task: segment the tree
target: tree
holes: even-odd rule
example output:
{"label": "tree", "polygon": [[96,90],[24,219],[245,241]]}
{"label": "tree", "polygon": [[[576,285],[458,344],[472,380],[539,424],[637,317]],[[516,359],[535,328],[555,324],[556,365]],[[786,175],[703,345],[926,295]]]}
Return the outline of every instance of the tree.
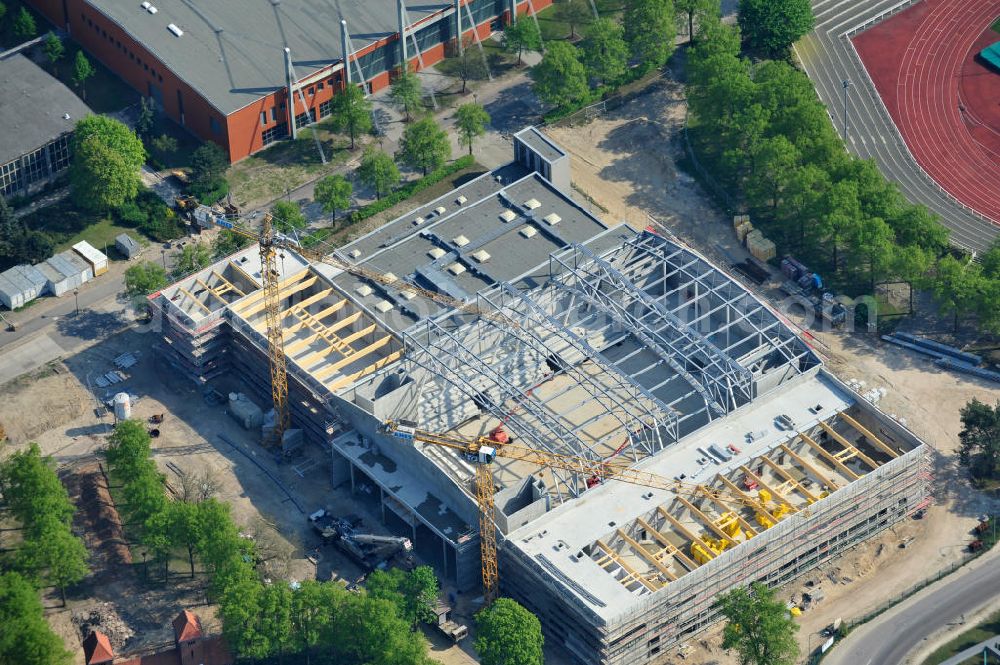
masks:
{"label": "tree", "polygon": [[83,579],[90,572],[87,564],[88,552],[81,540],[72,534],[68,525],[51,515],[40,515],[35,522],[26,531],[24,540],[17,556],[18,567],[27,574],[59,589],[64,607],[66,603],[65,589]]}
{"label": "tree", "polygon": [[5,628],[0,633],[0,663],[16,663],[20,665],[68,665],[72,660],[72,654],[66,650],[62,639],[52,631],[45,619],[42,605],[37,592],[29,582],[16,572],[5,572],[0,575],[0,624]]}
{"label": "tree", "polygon": [[720,13],[720,5],[719,0],[674,0],[675,9],[686,14],[689,39],[693,44],[695,37],[694,24],[697,17],[700,26],[703,19],[709,17],[717,17]]}
{"label": "tree", "polygon": [[177,151],[178,147],[178,143],[175,138],[167,134],[160,134],[159,136],[155,137],[151,140],[151,148],[161,155],[169,155]]}
{"label": "tree", "polygon": [[638,61],[640,70],[647,71],[663,66],[674,51],[676,30],[674,13],[673,0],[627,0],[623,20],[625,28],[625,40],[629,44],[633,59]]}
{"label": "tree", "polygon": [[405,122],[410,122],[412,114],[416,114],[423,106],[422,86],[419,78],[404,65],[399,76],[391,85],[390,96],[393,101],[403,108],[405,115]]}
{"label": "tree", "polygon": [[194,151],[191,158],[190,188],[193,195],[200,200],[206,203],[213,203],[228,192],[228,184],[226,180],[226,173],[229,167],[229,160],[224,150],[216,144],[211,142],[205,142]]}
{"label": "tree", "polygon": [[201,523],[199,513],[201,504],[182,501],[174,501],[168,504],[168,531],[171,544],[175,547],[183,547],[187,551],[189,558],[190,577],[194,579],[194,556],[198,543],[202,540],[202,535],[199,530]]}
{"label": "tree", "polygon": [[301,209],[300,205],[296,202],[280,200],[275,203],[271,209],[272,223],[276,229],[285,233],[290,233],[305,228],[307,224],[307,220]]}
{"label": "tree", "polygon": [[515,601],[508,598],[499,598],[490,606],[480,611],[476,616],[478,635],[474,644],[482,665],[543,665],[543,646],[544,640],[538,618]]}
{"label": "tree", "polygon": [[365,581],[366,590],[371,597],[390,601],[396,606],[398,615],[414,629],[419,622],[434,621],[435,615],[434,611],[439,591],[438,581],[431,567],[420,566],[407,573],[397,568],[373,571]]}
{"label": "tree", "polygon": [[74,61],[74,67],[72,77],[72,81],[80,89],[83,100],[86,100],[86,92],[85,83],[97,72],[82,51],[77,51]]}
{"label": "tree", "polygon": [[166,271],[160,264],[148,261],[143,261],[128,268],[125,272],[124,277],[125,293],[131,298],[137,298],[142,297],[167,286],[168,282]]}
{"label": "tree", "polygon": [[461,78],[463,86],[461,94],[465,95],[467,87],[467,82],[471,80],[481,80],[489,77],[489,70],[485,59],[485,55],[479,50],[473,47],[473,41],[466,38],[462,52],[454,61],[455,63],[454,68],[455,74]]}
{"label": "tree", "polygon": [[235,233],[227,229],[221,229],[215,238],[212,243],[212,248],[213,258],[218,259],[227,256],[236,252],[250,244],[251,240],[243,235]]}
{"label": "tree", "polygon": [[961,411],[962,430],[959,435],[960,443],[959,455],[962,464],[970,469],[973,479],[992,479],[1000,476],[1000,401],[992,407],[973,398]]}
{"label": "tree", "polygon": [[555,15],[557,19],[565,23],[569,24],[571,30],[570,39],[575,41],[576,37],[576,27],[595,19],[588,0],[563,0],[555,4]]}
{"label": "tree", "polygon": [[50,31],[48,32],[43,44],[43,51],[46,57],[52,66],[54,74],[57,70],[57,62],[65,56],[65,48],[60,38]]}
{"label": "tree", "polygon": [[0,2],[0,22],[1,24],[6,15],[7,11],[6,5],[2,2]]}
{"label": "tree", "polygon": [[14,215],[3,196],[0,196],[0,257],[14,257],[15,240],[24,233],[25,227]]}
{"label": "tree", "polygon": [[27,449],[14,453],[0,464],[0,490],[11,513],[24,527],[30,530],[33,524],[43,516],[54,519],[68,526],[74,512],[68,494],[56,475],[54,461],[49,457],[43,457],[37,443],[31,443]]}
{"label": "tree", "polygon": [[26,41],[33,38],[37,35],[37,26],[34,17],[26,8],[22,7],[15,17],[12,25],[12,29],[15,36]]}
{"label": "tree", "polygon": [[[384,152],[370,146],[364,150],[358,172],[361,181],[374,189],[378,200],[400,181],[400,175],[398,169],[390,156]],[[414,125],[406,129],[411,129]]]}
{"label": "tree", "polygon": [[469,155],[472,155],[474,142],[476,138],[485,134],[486,126],[491,120],[490,116],[482,105],[475,103],[467,103],[458,107],[455,116],[455,126],[459,133],[459,143],[468,147]]}
{"label": "tree", "polygon": [[973,312],[983,283],[979,265],[972,262],[962,262],[950,255],[946,255],[939,260],[930,281],[930,289],[942,313],[954,315],[954,330],[957,334],[960,316]]}
{"label": "tree", "polygon": [[209,265],[212,261],[213,254],[211,248],[205,243],[198,242],[185,244],[177,254],[174,264],[173,273],[176,278],[199,270]]}
{"label": "tree", "polygon": [[358,135],[372,131],[372,108],[371,104],[360,87],[355,85],[348,85],[344,89],[333,97],[332,103],[331,122],[338,130],[347,132],[351,139],[351,150],[355,150],[355,142]]}
{"label": "tree", "polygon": [[625,75],[628,63],[629,50],[624,38],[624,29],[615,19],[601,18],[594,21],[587,29],[583,46],[582,60],[590,77],[602,84],[613,85]]}
{"label": "tree", "polygon": [[531,75],[534,80],[534,92],[546,103],[556,106],[568,106],[586,100],[589,95],[586,71],[579,59],[579,52],[576,47],[566,42],[555,42],[550,44],[541,61],[532,71]]}
{"label": "tree", "polygon": [[427,642],[420,632],[411,632],[405,621],[398,616],[393,605],[388,601],[361,595],[345,593],[335,609],[334,619],[324,636],[324,646],[333,657],[332,663],[363,663],[373,665],[425,665],[427,661]]}
{"label": "tree", "polygon": [[451,146],[446,133],[436,123],[432,116],[428,115],[408,126],[403,132],[397,157],[412,168],[421,170],[422,174],[426,176],[428,171],[436,169],[443,165],[451,156]]}
{"label": "tree", "polygon": [[74,202],[87,210],[108,211],[120,208],[123,204],[134,199],[138,193],[141,185],[140,170],[145,161],[146,153],[141,141],[132,130],[118,120],[102,115],[90,115],[77,122],[73,138],[73,158],[70,169],[70,179]]}
{"label": "tree", "polygon": [[542,37],[539,29],[534,21],[524,18],[508,25],[503,31],[503,45],[506,50],[517,53],[518,59],[517,64],[522,65],[522,51],[541,51],[543,47]]}
{"label": "tree", "polygon": [[715,604],[727,621],[724,631],[723,648],[735,650],[742,665],[794,665],[800,651],[794,636],[799,627],[791,618],[783,602],[775,598],[774,591],[759,583],[755,583],[749,588],[737,587],[719,597]]}
{"label": "tree", "polygon": [[337,210],[343,211],[350,205],[353,188],[351,184],[343,175],[335,174],[324,178],[316,184],[314,192],[314,199],[322,205],[323,210],[331,215],[331,221],[335,221]]}
{"label": "tree", "polygon": [[152,131],[154,124],[155,116],[152,101],[145,97],[140,97],[140,105],[139,114],[136,122],[135,131],[140,138],[147,138]]}
{"label": "tree", "polygon": [[752,47],[773,55],[783,55],[795,41],[813,29],[814,21],[810,0],[740,0],[738,21],[742,32]]}

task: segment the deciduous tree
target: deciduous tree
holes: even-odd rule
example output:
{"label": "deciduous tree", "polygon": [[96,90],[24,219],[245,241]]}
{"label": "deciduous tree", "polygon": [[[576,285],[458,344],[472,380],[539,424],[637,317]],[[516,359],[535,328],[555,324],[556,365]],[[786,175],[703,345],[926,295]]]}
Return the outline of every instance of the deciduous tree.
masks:
{"label": "deciduous tree", "polygon": [[810,0],[740,0],[738,19],[742,32],[752,47],[773,55],[784,55],[792,44],[813,29],[814,21]]}
{"label": "deciduous tree", "polygon": [[421,82],[415,73],[409,71],[408,67],[404,66],[401,73],[391,85],[390,90],[390,98],[404,110],[406,123],[410,122],[411,116],[419,112],[423,105],[423,95]]}
{"label": "deciduous tree", "polygon": [[476,616],[478,634],[474,644],[482,665],[543,665],[543,638],[539,619],[511,598],[499,598],[490,606],[480,611]]}
{"label": "deciduous tree", "polygon": [[671,56],[675,48],[676,29],[673,0],[627,0],[623,20],[625,28],[625,39],[630,47],[633,58],[638,61],[640,69],[647,71],[663,66]]}
{"label": "deciduous tree", "polygon": [[331,120],[332,125],[340,131],[347,132],[351,140],[350,150],[355,150],[356,138],[360,135],[372,130],[372,105],[358,85],[349,85],[333,97]]}
{"label": "deciduous tree", "polygon": [[686,15],[689,39],[694,43],[696,34],[694,28],[695,20],[698,19],[699,27],[704,19],[719,16],[721,11],[719,0],[674,0],[676,10]]}
{"label": "deciduous tree", "polygon": [[738,587],[719,597],[715,604],[727,621],[724,631],[723,648],[734,650],[738,655],[741,665],[794,665],[800,651],[794,636],[799,627],[791,618],[783,602],[775,598],[774,592],[763,584],[755,583],[750,588]]}
{"label": "deciduous tree", "polygon": [[1000,401],[992,407],[973,398],[961,411],[962,430],[959,435],[961,446],[959,451],[961,463],[969,468],[973,476],[980,479],[1000,477]]}
{"label": "deciduous tree", "polygon": [[196,271],[208,266],[212,262],[213,254],[212,250],[206,243],[196,242],[196,243],[186,243],[176,255],[173,272],[176,278]]}
{"label": "deciduous tree", "polygon": [[485,134],[486,128],[491,119],[484,107],[476,103],[467,103],[458,107],[455,116],[455,126],[459,133],[459,142],[468,147],[469,155],[472,155],[474,142],[476,138]]}
{"label": "deciduous tree", "polygon": [[331,215],[331,221],[336,220],[337,210],[344,211],[350,204],[353,188],[351,184],[343,175],[335,174],[324,178],[316,184],[314,192],[314,199],[321,204],[324,211]]}
{"label": "deciduous tree", "polygon": [[537,25],[534,20],[525,17],[508,25],[503,31],[503,45],[506,50],[517,53],[518,59],[517,64],[522,65],[522,51],[541,51],[543,47],[542,37]]}
{"label": "deciduous tree", "polygon": [[583,62],[590,77],[602,84],[613,85],[624,77],[627,69],[629,50],[624,38],[624,29],[615,19],[601,18],[591,23],[587,28],[583,45]]}
{"label": "deciduous tree", "polygon": [[397,157],[412,168],[421,170],[423,175],[443,165],[451,156],[451,146],[447,135],[436,123],[433,117],[428,115],[407,127],[403,132]]}
{"label": "deciduous tree", "polygon": [[80,90],[82,98],[86,101],[86,82],[97,72],[82,51],[77,51],[74,60],[74,67],[72,77],[72,81]]}
{"label": "deciduous tree", "polygon": [[427,566],[420,566],[409,572],[405,572],[397,568],[391,568],[385,571],[377,570],[371,573],[365,583],[368,594],[372,597],[389,601],[395,606],[400,617],[415,628],[419,622],[431,622],[435,617],[434,610],[439,590],[438,581],[432,569]]}
{"label": "deciduous tree", "polygon": [[12,29],[15,36],[26,41],[33,38],[37,35],[37,27],[35,19],[32,15],[26,8],[22,7],[13,20]]}
{"label": "deciduous tree", "polygon": [[271,209],[272,223],[274,228],[285,233],[290,233],[305,228],[307,221],[302,211],[300,206],[297,202],[280,200],[274,203]]}
{"label": "deciduous tree", "polygon": [[574,46],[566,42],[555,42],[550,44],[539,64],[533,68],[531,75],[534,80],[534,91],[543,101],[554,106],[566,106],[585,101],[589,95],[589,88],[585,69],[579,58],[579,50]]}
{"label": "deciduous tree", "polygon": [[102,211],[115,210],[136,197],[141,187],[140,170],[147,156],[141,141],[132,130],[118,120],[102,115],[90,115],[77,122],[73,139],[73,157],[70,169],[70,179],[74,202],[87,209]]}
{"label": "deciduous tree", "polygon": [[462,94],[466,93],[468,81],[486,79],[490,75],[484,52],[474,46],[473,40],[466,39],[463,45],[462,53],[455,58],[454,70],[456,75],[462,80]]}
{"label": "deciduous tree", "polygon": [[0,632],[0,662],[21,665],[68,665],[72,660],[72,654],[66,650],[62,639],[52,631],[45,619],[38,593],[28,581],[16,572],[5,572],[0,575],[0,624],[4,627]]}
{"label": "deciduous tree", "polygon": [[52,66],[54,74],[57,70],[57,63],[65,56],[65,48],[60,38],[50,31],[47,35],[43,44],[43,51],[46,57]]}
{"label": "deciduous tree", "polygon": [[125,272],[124,277],[125,293],[132,298],[143,297],[166,286],[168,282],[166,271],[160,264],[148,261],[143,261],[128,268]]}
{"label": "deciduous tree", "polygon": [[229,160],[223,149],[213,142],[205,142],[194,151],[191,158],[190,187],[192,194],[197,198],[207,204],[211,204],[228,193],[228,184],[226,180],[226,174],[229,167]]}

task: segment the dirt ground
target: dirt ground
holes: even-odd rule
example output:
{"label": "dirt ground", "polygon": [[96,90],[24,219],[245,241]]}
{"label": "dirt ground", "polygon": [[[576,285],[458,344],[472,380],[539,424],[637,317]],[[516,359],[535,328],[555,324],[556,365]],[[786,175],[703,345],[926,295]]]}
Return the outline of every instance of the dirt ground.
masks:
{"label": "dirt ground", "polygon": [[[280,465],[259,445],[257,433],[245,431],[221,407],[207,404],[199,387],[181,375],[152,350],[153,335],[133,329],[112,337],[60,363],[0,387],[0,421],[6,428],[12,444],[5,449],[4,455],[36,440],[44,453],[53,455],[79,509],[76,526],[92,553],[93,574],[70,593],[67,608],[61,608],[57,593],[45,598],[51,624],[82,663],[81,636],[71,616],[106,602],[137,635],[126,643],[126,652],[171,641],[170,622],[182,608],[192,608],[209,627],[218,626],[204,593],[207,579],[199,569],[192,581],[186,558],[171,560],[169,584],[143,584],[141,547],[132,547],[132,564],[123,563],[116,552],[104,514],[84,499],[85,477],[94,471],[113,417],[96,415],[99,402],[124,389],[135,398],[131,416],[144,420],[155,414],[166,414],[158,437],[153,439],[154,457],[171,490],[180,491],[182,473],[211,474],[218,485],[217,498],[231,506],[235,520],[245,533],[257,537],[259,547],[277,555],[271,574],[288,580],[339,579],[352,583],[365,572],[331,546],[324,546],[308,525],[306,514],[322,507],[336,514],[359,514],[366,530],[388,534],[370,503],[353,499],[348,486],[330,487],[328,458],[320,449],[308,446],[302,455]],[[136,354],[139,363],[126,370],[126,381],[103,389],[96,387],[95,377],[114,368],[113,359],[126,351]],[[465,665],[474,661],[462,650],[431,634],[432,655],[448,665]],[[222,394],[248,389],[231,379],[212,384]],[[461,597],[459,619],[471,621],[472,607]],[[310,458],[315,464],[301,475],[295,470]],[[263,472],[262,467],[279,480],[281,487]],[[471,651],[471,639],[462,644]],[[221,435],[236,445],[225,444]]]}
{"label": "dirt ground", "polygon": [[[946,372],[906,351],[878,343],[874,334],[810,331],[830,370],[842,378],[865,381],[863,391],[880,386],[888,391],[878,406],[894,415],[936,449],[934,503],[923,520],[904,522],[783,588],[783,597],[800,600],[803,591],[822,596],[800,619],[799,639],[804,654],[824,641],[817,632],[838,618],[856,617],[871,610],[964,556],[962,549],[977,518],[992,502],[970,488],[956,466],[960,408],[973,397],[990,403],[1000,398],[996,384]],[[727,216],[713,205],[692,177],[676,166],[684,155],[682,130],[686,111],[680,85],[667,83],[615,110],[584,125],[544,129],[573,155],[573,185],[608,212],[594,211],[606,221],[625,221],[640,229],[650,223],[650,216],[687,243],[724,265],[742,261],[750,255],[740,246]],[[699,636],[683,652],[684,663],[731,665],[738,661],[721,650],[721,630],[717,627]],[[673,662],[682,655],[675,649],[664,662]],[[766,287],[776,287],[779,281],[778,274]]]}

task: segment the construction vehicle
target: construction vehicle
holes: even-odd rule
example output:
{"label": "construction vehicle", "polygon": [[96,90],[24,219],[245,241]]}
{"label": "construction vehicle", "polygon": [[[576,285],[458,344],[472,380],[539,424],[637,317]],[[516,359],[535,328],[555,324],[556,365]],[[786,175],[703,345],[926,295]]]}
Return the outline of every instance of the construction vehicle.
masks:
{"label": "construction vehicle", "polygon": [[[759,525],[766,529],[790,513],[798,511],[780,493],[771,508],[772,494],[763,488],[758,491],[758,499],[746,494],[729,482],[729,491],[676,480],[632,468],[625,462],[614,459],[593,460],[582,457],[539,450],[512,444],[509,434],[500,426],[493,429],[488,436],[465,438],[432,433],[418,429],[413,422],[388,420],[383,425],[382,432],[408,443],[423,443],[457,450],[475,469],[475,491],[479,512],[483,587],[485,604],[489,604],[497,597],[498,574],[494,495],[496,489],[491,465],[497,458],[527,462],[538,466],[572,472],[586,479],[586,487],[590,489],[608,480],[616,480],[636,485],[675,492],[682,503],[693,509],[693,504],[681,495],[710,498],[724,504],[735,502],[754,511]],[[690,548],[691,555],[700,565],[753,536],[757,533],[733,511],[726,511],[714,524],[721,533],[718,539],[705,536],[700,538],[701,543],[693,542]],[[829,492],[823,492],[818,498],[826,497]],[[748,475],[754,474],[744,467]]]}
{"label": "construction vehicle", "polygon": [[359,520],[353,521],[345,518],[335,517],[321,509],[308,516],[314,529],[326,543],[332,543],[367,571],[373,570],[394,557],[402,556],[401,567],[411,568],[413,564],[411,554],[413,548],[412,543],[407,537],[385,536],[360,532],[357,528],[360,524]]}
{"label": "construction vehicle", "polygon": [[451,616],[452,607],[443,601],[439,600],[434,609],[436,619],[435,628],[445,636],[457,643],[467,636],[468,630],[464,624],[460,624],[454,621]]}
{"label": "construction vehicle", "polygon": [[[450,296],[416,286],[390,275],[352,264],[333,255],[325,255],[321,252],[303,247],[297,240],[274,229],[271,214],[263,215],[262,229],[259,233],[242,227],[223,215],[209,214],[210,221],[216,225],[258,243],[260,255],[268,354],[271,377],[272,400],[275,416],[275,423],[266,445],[281,445],[283,433],[289,428],[287,369],[281,321],[279,275],[276,259],[278,250],[288,249],[313,262],[326,264],[393,290],[408,294],[419,295],[444,306],[453,307],[464,312],[499,322],[508,327],[516,325],[500,314],[483,311],[475,304],[456,299]],[[232,206],[231,210],[234,214],[239,211]]]}

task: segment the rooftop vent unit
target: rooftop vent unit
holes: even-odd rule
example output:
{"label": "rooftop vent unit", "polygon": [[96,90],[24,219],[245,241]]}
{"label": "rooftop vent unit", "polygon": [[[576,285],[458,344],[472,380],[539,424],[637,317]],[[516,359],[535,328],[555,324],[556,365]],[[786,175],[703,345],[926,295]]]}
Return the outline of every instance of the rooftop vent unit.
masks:
{"label": "rooftop vent unit", "polygon": [[366,297],[372,294],[373,290],[369,285],[365,284],[360,284],[355,290],[357,294],[363,297]]}
{"label": "rooftop vent unit", "polygon": [[446,251],[443,249],[438,247],[434,247],[427,252],[430,257],[436,260],[440,258],[446,254]]}
{"label": "rooftop vent unit", "polygon": [[457,205],[462,205],[466,203],[467,199],[464,195],[460,195],[456,200]]}
{"label": "rooftop vent unit", "polygon": [[157,7],[150,5],[150,6],[146,8],[147,12],[152,15],[157,13],[158,11]]}
{"label": "rooftop vent unit", "polygon": [[141,3],[141,8],[148,11],[151,6],[152,6],[150,2],[146,1],[145,1]]}
{"label": "rooftop vent unit", "polygon": [[555,213],[550,213],[543,218],[548,225],[553,226],[557,224],[561,221],[561,217]]}
{"label": "rooftop vent unit", "polygon": [[373,306],[377,311],[384,314],[393,309],[392,303],[386,300],[380,300]]}
{"label": "rooftop vent unit", "polygon": [[408,290],[400,291],[400,296],[407,300],[412,300],[416,296],[415,292]]}
{"label": "rooftop vent unit", "polygon": [[499,215],[500,219],[507,223],[514,221],[517,217],[516,213],[508,209]]}
{"label": "rooftop vent unit", "polygon": [[519,233],[525,238],[529,239],[533,237],[537,234],[537,230],[532,226],[525,226],[524,228],[520,229]]}
{"label": "rooftop vent unit", "polygon": [[446,208],[443,206],[439,206],[433,210],[438,216],[442,215],[446,212]]}
{"label": "rooftop vent unit", "polygon": [[361,251],[357,249],[354,249],[349,252],[349,256],[353,259],[358,259],[361,255]]}
{"label": "rooftop vent unit", "polygon": [[529,210],[533,210],[540,207],[541,203],[535,198],[531,198],[523,203],[524,207]]}
{"label": "rooftop vent unit", "polygon": [[452,273],[453,275],[458,276],[462,274],[468,270],[462,263],[456,262],[447,267],[448,271]]}
{"label": "rooftop vent unit", "polygon": [[469,240],[465,235],[460,235],[455,237],[452,242],[459,247],[463,247],[469,244]]}
{"label": "rooftop vent unit", "polygon": [[397,282],[398,278],[393,272],[387,272],[382,275],[386,282],[391,283]]}
{"label": "rooftop vent unit", "polygon": [[413,220],[412,219],[412,224],[416,226],[423,224],[425,220],[423,217],[418,217]]}
{"label": "rooftop vent unit", "polygon": [[484,263],[488,261],[491,257],[489,253],[481,249],[471,254],[471,255],[476,261],[480,263]]}
{"label": "rooftop vent unit", "polygon": [[184,33],[179,27],[172,23],[167,26],[168,30],[172,33],[177,37],[181,37]]}

